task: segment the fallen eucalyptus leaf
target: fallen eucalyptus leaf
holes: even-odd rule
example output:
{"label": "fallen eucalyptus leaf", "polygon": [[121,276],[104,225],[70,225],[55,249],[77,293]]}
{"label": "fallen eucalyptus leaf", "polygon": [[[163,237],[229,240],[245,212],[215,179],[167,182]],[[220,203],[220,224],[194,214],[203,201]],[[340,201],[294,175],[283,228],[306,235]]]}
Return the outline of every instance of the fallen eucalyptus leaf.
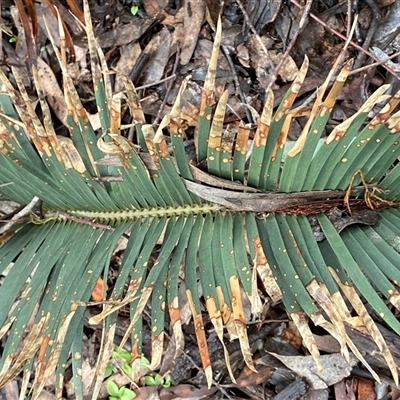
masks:
{"label": "fallen eucalyptus leaf", "polygon": [[[322,372],[319,372],[316,364],[312,356],[284,356],[274,353],[269,353],[279,360],[288,368],[305,379],[313,389],[324,389],[340,381],[344,378],[350,375],[352,369],[358,362],[357,358],[351,353],[349,362],[339,353],[324,355],[320,357],[323,368]],[[261,363],[260,358],[257,362]]]}

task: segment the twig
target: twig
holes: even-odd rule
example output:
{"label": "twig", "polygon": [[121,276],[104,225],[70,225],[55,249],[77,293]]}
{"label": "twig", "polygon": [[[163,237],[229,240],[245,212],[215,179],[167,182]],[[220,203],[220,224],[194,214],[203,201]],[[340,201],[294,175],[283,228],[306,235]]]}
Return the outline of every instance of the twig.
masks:
{"label": "twig", "polygon": [[[246,22],[252,32],[255,36],[266,56],[269,66],[274,74],[270,78],[266,91],[267,93],[277,79],[278,72],[285,62],[297,39],[308,17],[311,6],[313,0],[307,0],[306,4],[297,29],[294,33],[293,37],[288,45],[279,62],[275,67],[264,44],[261,38],[255,29],[249,18],[249,17],[240,0],[235,0],[239,6],[242,12]],[[297,3],[296,5],[301,8]]]}
{"label": "twig", "polygon": [[[170,92],[175,81],[175,79],[171,79],[173,80],[170,80],[167,86],[165,95],[155,120],[153,124],[157,125],[161,119],[162,114],[166,104]],[[174,76],[176,76],[177,69],[179,64],[180,56],[179,46],[177,50],[174,64],[172,74]]]}
{"label": "twig", "polygon": [[271,319],[260,321],[250,321],[245,324],[249,325],[260,325],[276,323],[290,322],[291,320],[288,318],[284,319]]}
{"label": "twig", "polygon": [[291,40],[282,56],[280,61],[276,67],[275,72],[275,78],[269,82],[266,92],[268,93],[269,90],[272,86],[274,82],[277,78],[277,75],[280,69],[286,60],[296,41],[308,17],[312,3],[313,0],[307,0],[306,4],[297,29],[294,33],[293,37]]}
{"label": "twig", "polygon": [[[172,80],[174,81],[176,77],[176,69],[173,70],[175,71],[172,75],[157,81],[145,85],[139,86],[135,88],[137,91],[143,89],[157,85],[164,82]],[[134,134],[136,124],[130,124],[129,129],[129,131],[127,137],[128,140],[132,142]],[[147,98],[142,98],[141,97],[140,102],[144,101]],[[125,129],[129,126],[125,126],[125,128],[121,126],[121,129]],[[168,96],[166,95],[164,100],[165,100]],[[172,87],[172,82],[171,85]]]}
{"label": "twig", "polygon": [[389,61],[394,58],[395,58],[400,55],[400,51],[393,54],[378,62],[375,62],[373,63],[357,69],[355,69],[349,73],[349,76],[356,74],[374,67],[376,67],[380,65],[384,65]]}
{"label": "twig", "polygon": [[[230,66],[233,76],[237,92],[238,93],[241,100],[244,104],[248,105],[247,99],[242,90],[235,66],[231,57],[229,51],[227,47],[222,45],[221,47]],[[248,108],[246,107],[245,106],[245,110],[247,118],[250,123],[253,123],[254,121],[250,112]]]}
{"label": "twig", "polygon": [[243,5],[240,0],[235,0],[242,12],[246,22],[252,32],[255,36],[266,56],[266,58],[270,68],[275,76],[276,76],[276,70],[272,60],[267,49],[262,41],[261,37],[260,37],[252,23]]}
{"label": "twig", "polygon": [[23,217],[29,214],[39,201],[39,197],[35,196],[25,207],[14,215],[9,222],[7,222],[4,226],[0,228],[0,234],[5,232],[8,230],[15,224]]}
{"label": "twig", "polygon": [[159,84],[176,78],[176,74],[174,72],[172,75],[165,78],[159,80],[155,82],[150,83],[145,85],[139,86],[134,89],[139,90],[154,86]]}
{"label": "twig", "polygon": [[347,3],[347,32],[350,32],[352,24],[352,7],[351,0],[348,0]]}
{"label": "twig", "polygon": [[[371,10],[372,14],[372,21],[362,46],[364,49],[368,50],[369,47],[374,34],[376,31],[380,18],[380,12],[379,7],[375,4],[374,0],[365,0]],[[366,53],[360,53],[357,58],[354,64],[355,69],[359,68],[364,62],[366,57]]]}
{"label": "twig", "polygon": [[[392,59],[397,57],[400,56],[400,51],[393,54],[378,62],[373,63],[357,69],[352,70],[349,74],[348,76],[351,76],[367,70],[371,68],[386,64],[386,63]],[[301,105],[297,106],[296,103],[293,108],[290,110],[291,114],[296,115],[297,112],[303,109],[312,102],[313,102],[317,95],[319,90],[319,88],[318,88],[306,99],[301,101]],[[333,76],[330,82],[329,86],[333,85],[332,84],[335,80],[337,76]]]}

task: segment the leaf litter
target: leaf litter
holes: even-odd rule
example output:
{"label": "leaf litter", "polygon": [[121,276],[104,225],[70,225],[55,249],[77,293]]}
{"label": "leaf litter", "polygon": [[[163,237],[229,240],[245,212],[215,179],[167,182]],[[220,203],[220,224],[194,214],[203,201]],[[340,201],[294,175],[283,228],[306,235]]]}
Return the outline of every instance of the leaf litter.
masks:
{"label": "leaf litter", "polygon": [[[112,78],[114,92],[124,89],[120,74],[127,74],[138,88],[145,119],[152,123],[157,116],[162,117],[170,112],[181,83],[191,73],[192,79],[182,97],[182,116],[189,133],[199,118],[196,110],[200,104],[200,87],[204,81],[214,40],[214,27],[221,11],[223,27],[222,46],[228,48],[228,53],[221,53],[217,62],[216,89],[227,88],[227,99],[231,112],[230,121],[253,123],[247,112],[250,106],[260,116],[268,88],[273,88],[276,104],[281,100],[291,82],[295,79],[304,56],[309,55],[311,73],[307,77],[299,95],[313,96],[343,47],[343,41],[336,33],[346,35],[350,21],[346,15],[348,8],[363,17],[357,35],[362,40],[368,38],[372,24],[370,2],[378,7],[382,23],[372,34],[372,38],[365,50],[369,57],[358,68],[366,67],[372,59],[382,65],[370,68],[345,85],[339,106],[343,120],[352,115],[363,101],[363,94],[387,82],[396,84],[397,71],[385,57],[395,51],[399,17],[398,2],[371,1],[354,8],[356,2],[329,1],[325,4],[313,3],[310,12],[316,18],[310,18],[294,43],[290,55],[285,52],[299,29],[302,12],[296,1],[260,1],[250,0],[246,3],[232,0],[221,2],[187,0],[175,3],[175,8],[168,1],[148,0],[139,4],[140,11],[136,16],[129,13],[129,2],[117,2],[115,7],[92,7],[96,38],[115,74]],[[194,326],[190,323],[184,326],[186,352],[175,361],[174,370],[165,366],[163,373],[171,373],[173,383],[171,388],[144,387],[137,398],[218,398],[240,396],[251,398],[274,398],[299,377],[304,380],[311,396],[312,389],[322,389],[327,397],[329,385],[339,399],[345,389],[339,385],[352,373],[347,360],[336,354],[322,355],[325,376],[314,370],[315,365],[302,346],[291,341],[282,333],[288,326],[286,315],[277,304],[270,304],[266,298],[263,311],[266,321],[264,326],[249,326],[248,335],[256,363],[269,369],[262,379],[245,366],[240,351],[235,351],[236,341],[228,345],[237,382],[233,385],[227,378],[228,374],[223,362],[223,349],[215,334],[209,340],[210,353],[219,373],[213,389],[207,389],[194,339]],[[17,45],[3,43],[3,68],[10,75],[9,65],[16,65],[26,88],[33,87],[26,59],[31,63],[32,45],[42,52],[36,60],[43,89],[50,107],[59,120],[54,122],[60,134],[64,134],[65,104],[62,98],[57,63],[49,45],[44,22],[58,26],[52,5],[56,5],[65,23],[70,53],[69,67],[77,70],[75,81],[79,94],[94,116],[98,111],[90,108],[94,96],[83,77],[89,74],[84,61],[86,44],[80,22],[83,18],[80,5],[70,1],[67,8],[58,2],[37,2],[35,6],[36,17],[27,7],[32,26],[30,30],[15,6],[10,6],[10,15],[3,15],[6,27],[15,28]],[[118,260],[124,249],[121,245],[113,256],[106,285],[103,281],[93,294],[96,299],[112,287],[118,273]],[[354,340],[374,362],[382,362],[382,354],[370,352],[363,344],[369,337],[352,327]],[[100,344],[99,329],[88,324],[85,345],[96,353]],[[86,354],[84,376],[94,375],[93,357]],[[353,375],[351,389],[361,398],[362,379]],[[124,320],[117,321],[117,341],[123,338]],[[8,396],[16,385],[12,382],[0,390],[3,395]],[[302,104],[304,114],[294,121],[302,126],[307,115],[307,107]],[[72,382],[65,382],[67,398],[73,398]],[[274,353],[284,364],[278,364],[265,355]],[[386,391],[396,397],[396,389],[388,382]],[[399,348],[397,335],[389,344],[392,349]],[[273,67],[282,61],[283,66],[276,75]],[[329,346],[324,346],[323,340],[318,345],[330,354]],[[270,371],[279,371],[285,378],[278,378]],[[28,357],[35,348],[23,349]],[[44,383],[51,390],[51,377]],[[353,49],[349,57],[361,55]],[[36,28],[36,45],[31,39]],[[176,57],[180,63],[173,73]],[[52,29],[58,45],[57,29]],[[248,370],[246,382],[241,374]],[[375,389],[366,387],[369,395]],[[242,102],[235,100],[242,93]],[[10,38],[3,35],[3,42]],[[389,381],[383,374],[382,381]],[[332,120],[333,127],[339,122]],[[122,385],[130,382],[121,380]],[[128,128],[127,135],[133,134]],[[208,320],[204,323],[211,328]]]}

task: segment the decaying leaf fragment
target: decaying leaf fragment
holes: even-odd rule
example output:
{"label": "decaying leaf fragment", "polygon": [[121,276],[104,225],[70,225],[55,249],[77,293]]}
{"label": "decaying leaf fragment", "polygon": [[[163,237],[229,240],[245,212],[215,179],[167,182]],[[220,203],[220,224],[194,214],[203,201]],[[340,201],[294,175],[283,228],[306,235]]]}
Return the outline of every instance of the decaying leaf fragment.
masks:
{"label": "decaying leaf fragment", "polygon": [[[309,356],[284,356],[274,353],[269,353],[278,359],[290,369],[300,376],[304,377],[309,385],[314,389],[324,389],[340,381],[344,378],[350,375],[352,369],[358,362],[357,358],[351,354],[349,362],[340,354],[321,355],[321,360],[322,370],[317,370],[313,357]],[[260,358],[257,363],[261,363]]]}

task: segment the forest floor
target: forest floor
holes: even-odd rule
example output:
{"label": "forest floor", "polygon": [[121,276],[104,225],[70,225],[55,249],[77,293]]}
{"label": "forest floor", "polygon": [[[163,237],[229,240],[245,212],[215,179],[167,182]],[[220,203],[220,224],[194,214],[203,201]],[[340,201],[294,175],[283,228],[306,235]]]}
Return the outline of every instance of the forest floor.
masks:
{"label": "forest floor", "polygon": [[[239,121],[256,125],[269,89],[274,92],[274,106],[278,105],[296,76],[306,55],[310,62],[309,71],[300,92],[298,102],[312,104],[315,95],[344,46],[356,16],[355,32],[346,54],[345,60],[354,59],[353,71],[339,96],[328,125],[332,128],[355,113],[365,101],[369,94],[384,83],[392,83],[391,94],[400,89],[400,1],[390,0],[355,1],[351,0],[175,0],[97,0],[90,0],[90,7],[95,34],[110,69],[116,72],[112,75],[113,91],[122,91],[123,85],[120,75],[127,75],[134,83],[140,96],[147,123],[158,124],[171,109],[183,79],[192,75],[182,99],[182,115],[189,133],[197,124],[201,90],[209,63],[218,16],[222,19],[222,42],[216,81],[217,95],[229,89],[229,97],[226,124],[235,124]],[[141,383],[136,399],[268,399],[349,400],[400,399],[400,392],[395,388],[385,365],[372,355],[367,359],[377,370],[382,382],[376,382],[358,363],[352,368],[337,360],[338,345],[325,331],[313,328],[320,351],[327,357],[324,375],[318,382],[315,378],[315,366],[302,345],[301,338],[280,304],[266,306],[263,323],[249,324],[248,332],[258,373],[250,370],[244,364],[238,344],[234,341],[228,345],[236,384],[227,377],[218,340],[212,331],[208,332],[216,383],[210,390],[206,385],[200,361],[192,322],[184,326],[186,349],[174,363],[166,342],[164,360],[158,372],[163,377],[164,386]],[[65,124],[66,109],[60,86],[60,70],[45,27],[45,22],[59,44],[58,25],[51,6],[55,4],[65,25],[70,74],[88,111],[93,115],[92,124],[97,125],[87,43],[82,27],[83,7],[81,0],[51,0],[30,2],[2,0],[2,68],[11,77],[10,66],[17,67],[28,90],[33,86],[28,62],[32,54],[38,54],[37,66],[41,75],[47,77],[45,91],[54,116],[54,124],[59,135],[67,135]],[[101,337],[101,328],[88,325],[84,339],[88,369],[94,368]],[[367,336],[355,331],[353,340],[366,356],[374,346]],[[17,379],[0,390],[0,399],[16,399],[20,383]],[[297,138],[307,118],[307,111],[292,120],[290,140]],[[115,254],[110,270],[109,289],[117,277],[120,252]],[[125,319],[122,313],[118,321],[117,337],[121,338],[128,323],[129,311]],[[66,377],[64,399],[74,399],[72,382]],[[397,336],[385,331],[392,349],[400,348],[400,342]],[[55,400],[50,383],[42,399]],[[125,384],[122,373],[114,372],[114,378],[118,385]],[[32,21],[30,33],[22,14]],[[150,331],[144,333],[145,343],[150,341]],[[286,357],[284,362],[278,360],[271,353]],[[107,391],[103,390],[104,398],[108,398]]]}

